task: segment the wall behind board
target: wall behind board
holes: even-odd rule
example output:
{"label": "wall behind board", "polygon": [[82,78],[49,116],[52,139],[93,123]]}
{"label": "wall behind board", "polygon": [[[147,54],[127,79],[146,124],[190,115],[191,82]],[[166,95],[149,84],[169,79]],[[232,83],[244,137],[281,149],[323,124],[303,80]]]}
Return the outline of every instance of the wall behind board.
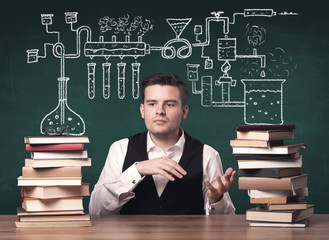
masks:
{"label": "wall behind board", "polygon": [[[210,145],[220,152],[224,169],[231,166],[237,170],[237,163],[233,157],[229,139],[235,139],[235,126],[249,124],[296,124],[295,139],[290,142],[305,142],[308,148],[303,154],[303,172],[309,174],[309,196],[306,200],[315,205],[315,213],[329,213],[327,202],[329,195],[328,167],[326,150],[329,139],[327,129],[329,114],[328,82],[329,44],[328,18],[323,6],[313,1],[307,5],[296,1],[276,1],[272,3],[261,1],[240,1],[221,2],[201,1],[193,4],[185,1],[150,3],[139,1],[95,1],[86,3],[78,1],[58,1],[54,2],[36,1],[10,3],[1,9],[0,62],[1,75],[0,102],[0,196],[0,214],[15,214],[20,202],[20,191],[17,185],[17,178],[21,173],[25,158],[29,157],[24,145],[23,136],[41,135],[40,126],[45,116],[57,107],[59,100],[58,77],[68,77],[67,88],[61,92],[67,99],[66,111],[71,113],[71,133],[88,135],[91,142],[86,146],[93,166],[83,169],[83,182],[90,182],[92,190],[102,169],[110,144],[117,140],[145,130],[145,126],[139,114],[140,95],[139,82],[145,77],[156,72],[173,72],[180,76],[188,87],[190,112],[182,127],[193,136]],[[236,181],[230,193],[238,213],[244,213],[251,205],[246,191],[239,190]],[[119,24],[127,22],[131,28],[123,27],[123,31],[111,29],[111,24]],[[249,94],[255,94],[257,102],[246,105]],[[84,203],[87,208],[90,199],[86,198]],[[139,38],[137,33],[141,30],[143,36]],[[251,84],[250,79],[261,80]],[[61,64],[61,53],[65,54]],[[59,120],[52,116],[54,123]],[[130,35],[130,39],[126,39],[125,35]],[[45,119],[43,126],[48,123]]]}

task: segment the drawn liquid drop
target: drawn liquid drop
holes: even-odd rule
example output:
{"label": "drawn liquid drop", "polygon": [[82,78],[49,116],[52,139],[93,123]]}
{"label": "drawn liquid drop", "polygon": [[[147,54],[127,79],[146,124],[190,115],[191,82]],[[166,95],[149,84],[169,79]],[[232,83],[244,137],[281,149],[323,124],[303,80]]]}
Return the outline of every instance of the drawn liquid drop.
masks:
{"label": "drawn liquid drop", "polygon": [[47,126],[52,126],[56,129],[61,126],[65,125],[70,135],[83,135],[85,132],[85,124],[82,118],[68,106],[67,99],[67,83],[69,79],[68,77],[58,78],[58,91],[59,95],[58,104],[55,109],[48,113],[42,120],[40,126],[40,131],[43,135]]}

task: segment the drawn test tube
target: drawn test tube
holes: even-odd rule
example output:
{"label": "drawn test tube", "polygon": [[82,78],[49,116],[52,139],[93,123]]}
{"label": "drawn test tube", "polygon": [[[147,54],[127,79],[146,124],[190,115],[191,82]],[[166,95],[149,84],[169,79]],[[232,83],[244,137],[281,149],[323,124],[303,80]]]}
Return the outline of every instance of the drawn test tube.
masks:
{"label": "drawn test tube", "polygon": [[139,75],[140,67],[140,63],[132,63],[132,95],[134,99],[138,99],[139,97]]}
{"label": "drawn test tube", "polygon": [[212,76],[202,76],[201,80],[202,86],[201,102],[202,106],[207,107],[211,106],[212,104]]}
{"label": "drawn test tube", "polygon": [[104,63],[102,64],[103,70],[103,97],[104,99],[108,99],[110,96],[110,71],[111,63]]}
{"label": "drawn test tube", "polygon": [[117,64],[118,72],[118,95],[119,99],[123,99],[125,96],[125,69],[126,63],[119,63]]}
{"label": "drawn test tube", "polygon": [[95,71],[96,63],[89,63],[87,64],[88,70],[88,95],[89,99],[93,99],[95,96]]}

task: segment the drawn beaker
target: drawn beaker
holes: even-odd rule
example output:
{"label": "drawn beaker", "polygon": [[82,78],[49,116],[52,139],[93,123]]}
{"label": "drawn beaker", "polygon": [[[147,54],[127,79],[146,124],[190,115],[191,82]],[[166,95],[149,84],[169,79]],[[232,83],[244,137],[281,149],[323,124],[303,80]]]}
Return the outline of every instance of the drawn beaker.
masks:
{"label": "drawn beaker", "polygon": [[67,99],[67,83],[69,79],[68,77],[59,77],[58,80],[58,104],[55,109],[46,115],[42,120],[40,126],[40,131],[43,135],[46,127],[51,126],[56,129],[61,126],[65,125],[70,135],[80,135],[84,134],[85,130],[85,124],[82,118],[68,106]]}
{"label": "drawn beaker", "polygon": [[271,124],[283,124],[283,84],[285,81],[285,79],[242,79],[242,83],[244,84],[244,119],[245,123],[250,125]]}

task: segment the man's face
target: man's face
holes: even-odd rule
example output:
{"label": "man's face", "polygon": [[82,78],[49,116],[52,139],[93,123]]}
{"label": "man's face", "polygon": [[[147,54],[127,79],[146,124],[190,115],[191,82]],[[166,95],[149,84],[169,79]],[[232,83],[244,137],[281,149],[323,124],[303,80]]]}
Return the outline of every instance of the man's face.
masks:
{"label": "man's face", "polygon": [[151,135],[161,138],[168,137],[177,137],[179,133],[180,124],[182,120],[186,119],[188,112],[188,105],[182,106],[182,103],[179,89],[176,87],[165,85],[154,85],[146,87],[144,95],[144,103],[140,105],[140,110],[142,118],[145,120],[145,124]]}

